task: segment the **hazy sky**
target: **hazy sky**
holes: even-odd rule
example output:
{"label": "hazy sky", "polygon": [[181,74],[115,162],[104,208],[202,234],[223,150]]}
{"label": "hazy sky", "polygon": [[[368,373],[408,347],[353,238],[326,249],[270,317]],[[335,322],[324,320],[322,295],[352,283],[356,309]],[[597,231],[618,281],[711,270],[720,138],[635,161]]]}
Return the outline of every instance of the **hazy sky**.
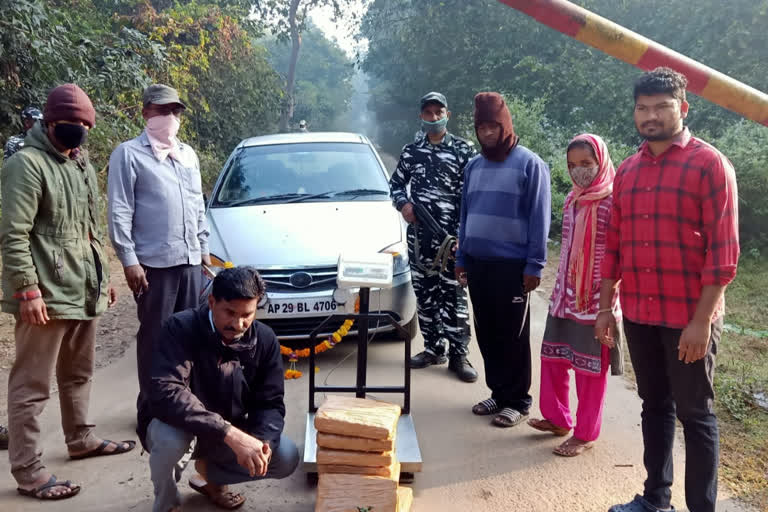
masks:
{"label": "hazy sky", "polygon": [[[310,15],[312,20],[325,34],[329,39],[336,40],[341,48],[350,56],[354,56],[359,45],[354,39],[354,34],[358,32],[358,27],[347,21],[342,21],[338,25],[331,20],[333,11],[329,8],[319,8],[313,10]],[[363,6],[362,2],[357,2],[357,6],[352,8],[362,17],[363,12]],[[362,45],[364,50],[367,44],[364,42]]]}

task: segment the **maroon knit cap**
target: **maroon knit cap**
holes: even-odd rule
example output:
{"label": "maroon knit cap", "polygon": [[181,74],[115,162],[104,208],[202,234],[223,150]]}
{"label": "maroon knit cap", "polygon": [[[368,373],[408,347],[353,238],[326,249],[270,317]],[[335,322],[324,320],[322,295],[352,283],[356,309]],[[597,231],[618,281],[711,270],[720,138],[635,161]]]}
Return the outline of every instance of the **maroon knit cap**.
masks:
{"label": "maroon knit cap", "polygon": [[515,134],[511,114],[501,94],[494,92],[479,93],[475,96],[474,121],[476,131],[479,124],[485,122],[494,122],[499,124],[502,130],[498,141],[495,146],[481,146],[481,151],[483,155],[490,160],[500,162],[505,160],[509,153],[518,142],[518,138]]}
{"label": "maroon knit cap", "polygon": [[82,122],[91,129],[95,123],[95,110],[90,99],[84,91],[75,84],[65,84],[54,88],[49,94],[45,106],[43,115],[45,122],[70,121],[71,122]]}

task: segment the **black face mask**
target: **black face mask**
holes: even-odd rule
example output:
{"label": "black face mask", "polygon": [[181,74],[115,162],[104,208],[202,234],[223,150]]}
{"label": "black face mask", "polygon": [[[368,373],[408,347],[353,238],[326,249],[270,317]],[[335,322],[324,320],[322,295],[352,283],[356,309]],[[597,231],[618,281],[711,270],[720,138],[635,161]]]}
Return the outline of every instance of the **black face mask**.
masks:
{"label": "black face mask", "polygon": [[88,131],[83,125],[65,124],[61,124],[57,124],[54,128],[54,135],[58,142],[67,149],[73,149],[82,145],[87,139]]}

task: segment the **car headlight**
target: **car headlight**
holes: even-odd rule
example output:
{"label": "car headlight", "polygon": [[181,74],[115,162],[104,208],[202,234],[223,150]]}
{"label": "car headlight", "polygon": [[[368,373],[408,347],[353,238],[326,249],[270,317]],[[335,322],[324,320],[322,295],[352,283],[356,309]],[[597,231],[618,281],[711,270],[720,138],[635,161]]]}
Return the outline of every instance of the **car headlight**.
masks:
{"label": "car headlight", "polygon": [[349,289],[345,288],[337,288],[333,294],[333,298],[337,304],[343,305],[350,301],[351,297],[352,297],[352,293]]}
{"label": "car headlight", "polygon": [[398,275],[410,271],[409,259],[407,247],[403,242],[398,242],[387,247],[380,251],[382,253],[388,253],[393,255],[393,275]]}

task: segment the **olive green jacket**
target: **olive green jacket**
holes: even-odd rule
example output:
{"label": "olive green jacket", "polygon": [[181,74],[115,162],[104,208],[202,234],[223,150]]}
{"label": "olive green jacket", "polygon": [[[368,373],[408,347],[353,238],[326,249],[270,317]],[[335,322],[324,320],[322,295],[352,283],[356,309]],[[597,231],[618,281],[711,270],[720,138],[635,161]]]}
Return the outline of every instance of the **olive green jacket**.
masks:
{"label": "olive green jacket", "polygon": [[74,160],[61,153],[51,143],[39,121],[25,138],[25,147],[3,164],[1,177],[2,215],[0,222],[0,244],[2,251],[2,311],[14,314],[19,312],[19,301],[12,296],[18,291],[41,290],[50,318],[84,320],[95,318],[106,309],[108,291],[108,266],[102,247],[102,234],[99,226],[100,212],[100,196],[97,177],[84,151]]}

